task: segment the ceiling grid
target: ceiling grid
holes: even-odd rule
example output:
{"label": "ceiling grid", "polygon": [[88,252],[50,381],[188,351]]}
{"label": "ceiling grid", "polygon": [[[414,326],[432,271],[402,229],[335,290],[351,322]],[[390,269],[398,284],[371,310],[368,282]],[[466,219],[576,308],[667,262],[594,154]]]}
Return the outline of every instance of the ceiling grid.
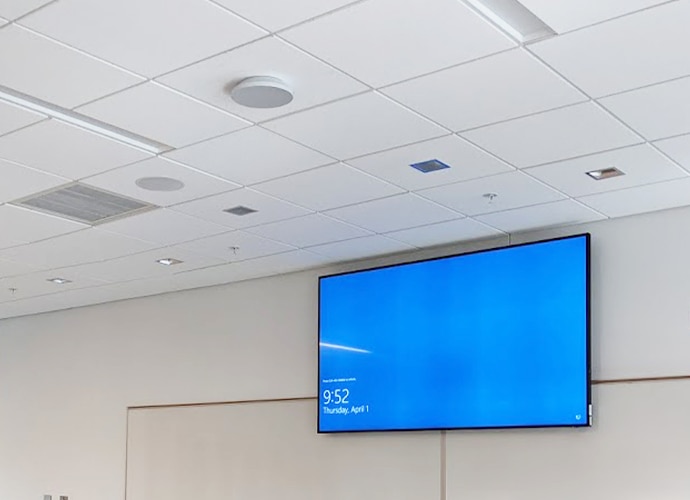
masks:
{"label": "ceiling grid", "polygon": [[[690,0],[561,0],[519,0],[556,35],[522,43],[472,6],[481,0],[407,0],[403,10],[397,0],[119,0],[94,3],[90,0],[0,0],[0,171],[0,318],[217,284],[546,227],[568,225],[690,205],[690,61],[687,57]],[[83,185],[155,206],[154,210],[92,226],[17,206],[21,200],[64,187]],[[241,80],[268,75],[289,89],[292,97],[284,107],[256,109],[233,102],[230,92]],[[616,167],[625,175],[596,180],[587,173]],[[425,174],[410,165],[437,160],[442,168]]]}

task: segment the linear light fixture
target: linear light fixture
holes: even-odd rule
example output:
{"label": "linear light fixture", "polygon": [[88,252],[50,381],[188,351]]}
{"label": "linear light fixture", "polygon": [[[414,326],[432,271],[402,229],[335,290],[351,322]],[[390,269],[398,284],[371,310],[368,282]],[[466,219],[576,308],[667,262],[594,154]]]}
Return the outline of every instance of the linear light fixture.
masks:
{"label": "linear light fixture", "polygon": [[498,27],[520,43],[526,43],[556,35],[556,32],[517,0],[465,0],[465,2]]}
{"label": "linear light fixture", "polygon": [[109,138],[154,154],[159,154],[174,149],[167,145],[137,135],[78,113],[55,105],[13,90],[6,87],[0,86],[0,100],[47,116]]}

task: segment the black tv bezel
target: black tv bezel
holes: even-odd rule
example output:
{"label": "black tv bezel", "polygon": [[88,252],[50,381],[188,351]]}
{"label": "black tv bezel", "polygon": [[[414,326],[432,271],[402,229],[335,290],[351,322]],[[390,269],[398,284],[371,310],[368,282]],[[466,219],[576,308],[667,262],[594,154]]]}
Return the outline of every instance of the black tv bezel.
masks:
{"label": "black tv bezel", "polygon": [[[317,326],[318,330],[317,341],[317,434],[346,434],[437,431],[467,431],[490,430],[571,428],[577,429],[591,427],[592,423],[591,326],[591,234],[587,232],[573,235],[557,237],[490,248],[404,262],[330,274],[319,276]],[[586,331],[585,335],[586,361],[587,419],[581,424],[530,425],[471,427],[425,427],[339,430],[321,430],[320,386],[321,374],[321,351],[320,347],[321,335],[321,282],[325,279],[339,276],[355,274],[378,270],[459,257],[476,254],[500,251],[520,247],[578,238],[585,237],[586,307]]]}

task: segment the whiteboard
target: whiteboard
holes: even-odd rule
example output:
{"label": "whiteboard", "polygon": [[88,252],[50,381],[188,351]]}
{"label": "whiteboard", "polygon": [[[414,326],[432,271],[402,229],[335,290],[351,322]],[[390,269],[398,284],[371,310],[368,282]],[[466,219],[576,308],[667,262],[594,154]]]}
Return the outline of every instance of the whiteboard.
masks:
{"label": "whiteboard", "polygon": [[402,435],[365,434],[355,435],[316,435],[316,400],[303,400],[190,407],[129,410],[127,477],[127,500],[366,500],[370,499],[425,500],[440,497],[440,480],[441,442],[439,433],[410,433]]}

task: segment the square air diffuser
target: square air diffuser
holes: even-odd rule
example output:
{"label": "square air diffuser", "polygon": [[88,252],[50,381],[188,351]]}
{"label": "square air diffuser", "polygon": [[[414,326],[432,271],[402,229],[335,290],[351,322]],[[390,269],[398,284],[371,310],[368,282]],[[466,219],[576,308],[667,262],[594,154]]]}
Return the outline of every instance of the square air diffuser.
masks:
{"label": "square air diffuser", "polygon": [[75,183],[19,200],[12,203],[14,205],[87,224],[93,225],[100,224],[115,219],[134,215],[157,207],[150,204],[81,184]]}
{"label": "square air diffuser", "polygon": [[450,166],[436,159],[426,161],[412,164],[410,166],[415,169],[423,173],[430,173],[436,171],[450,168]]}
{"label": "square air diffuser", "polygon": [[241,206],[236,206],[231,208],[225,209],[224,212],[234,215],[239,216],[243,216],[258,212],[257,211],[257,210],[244,206],[240,205]]}

